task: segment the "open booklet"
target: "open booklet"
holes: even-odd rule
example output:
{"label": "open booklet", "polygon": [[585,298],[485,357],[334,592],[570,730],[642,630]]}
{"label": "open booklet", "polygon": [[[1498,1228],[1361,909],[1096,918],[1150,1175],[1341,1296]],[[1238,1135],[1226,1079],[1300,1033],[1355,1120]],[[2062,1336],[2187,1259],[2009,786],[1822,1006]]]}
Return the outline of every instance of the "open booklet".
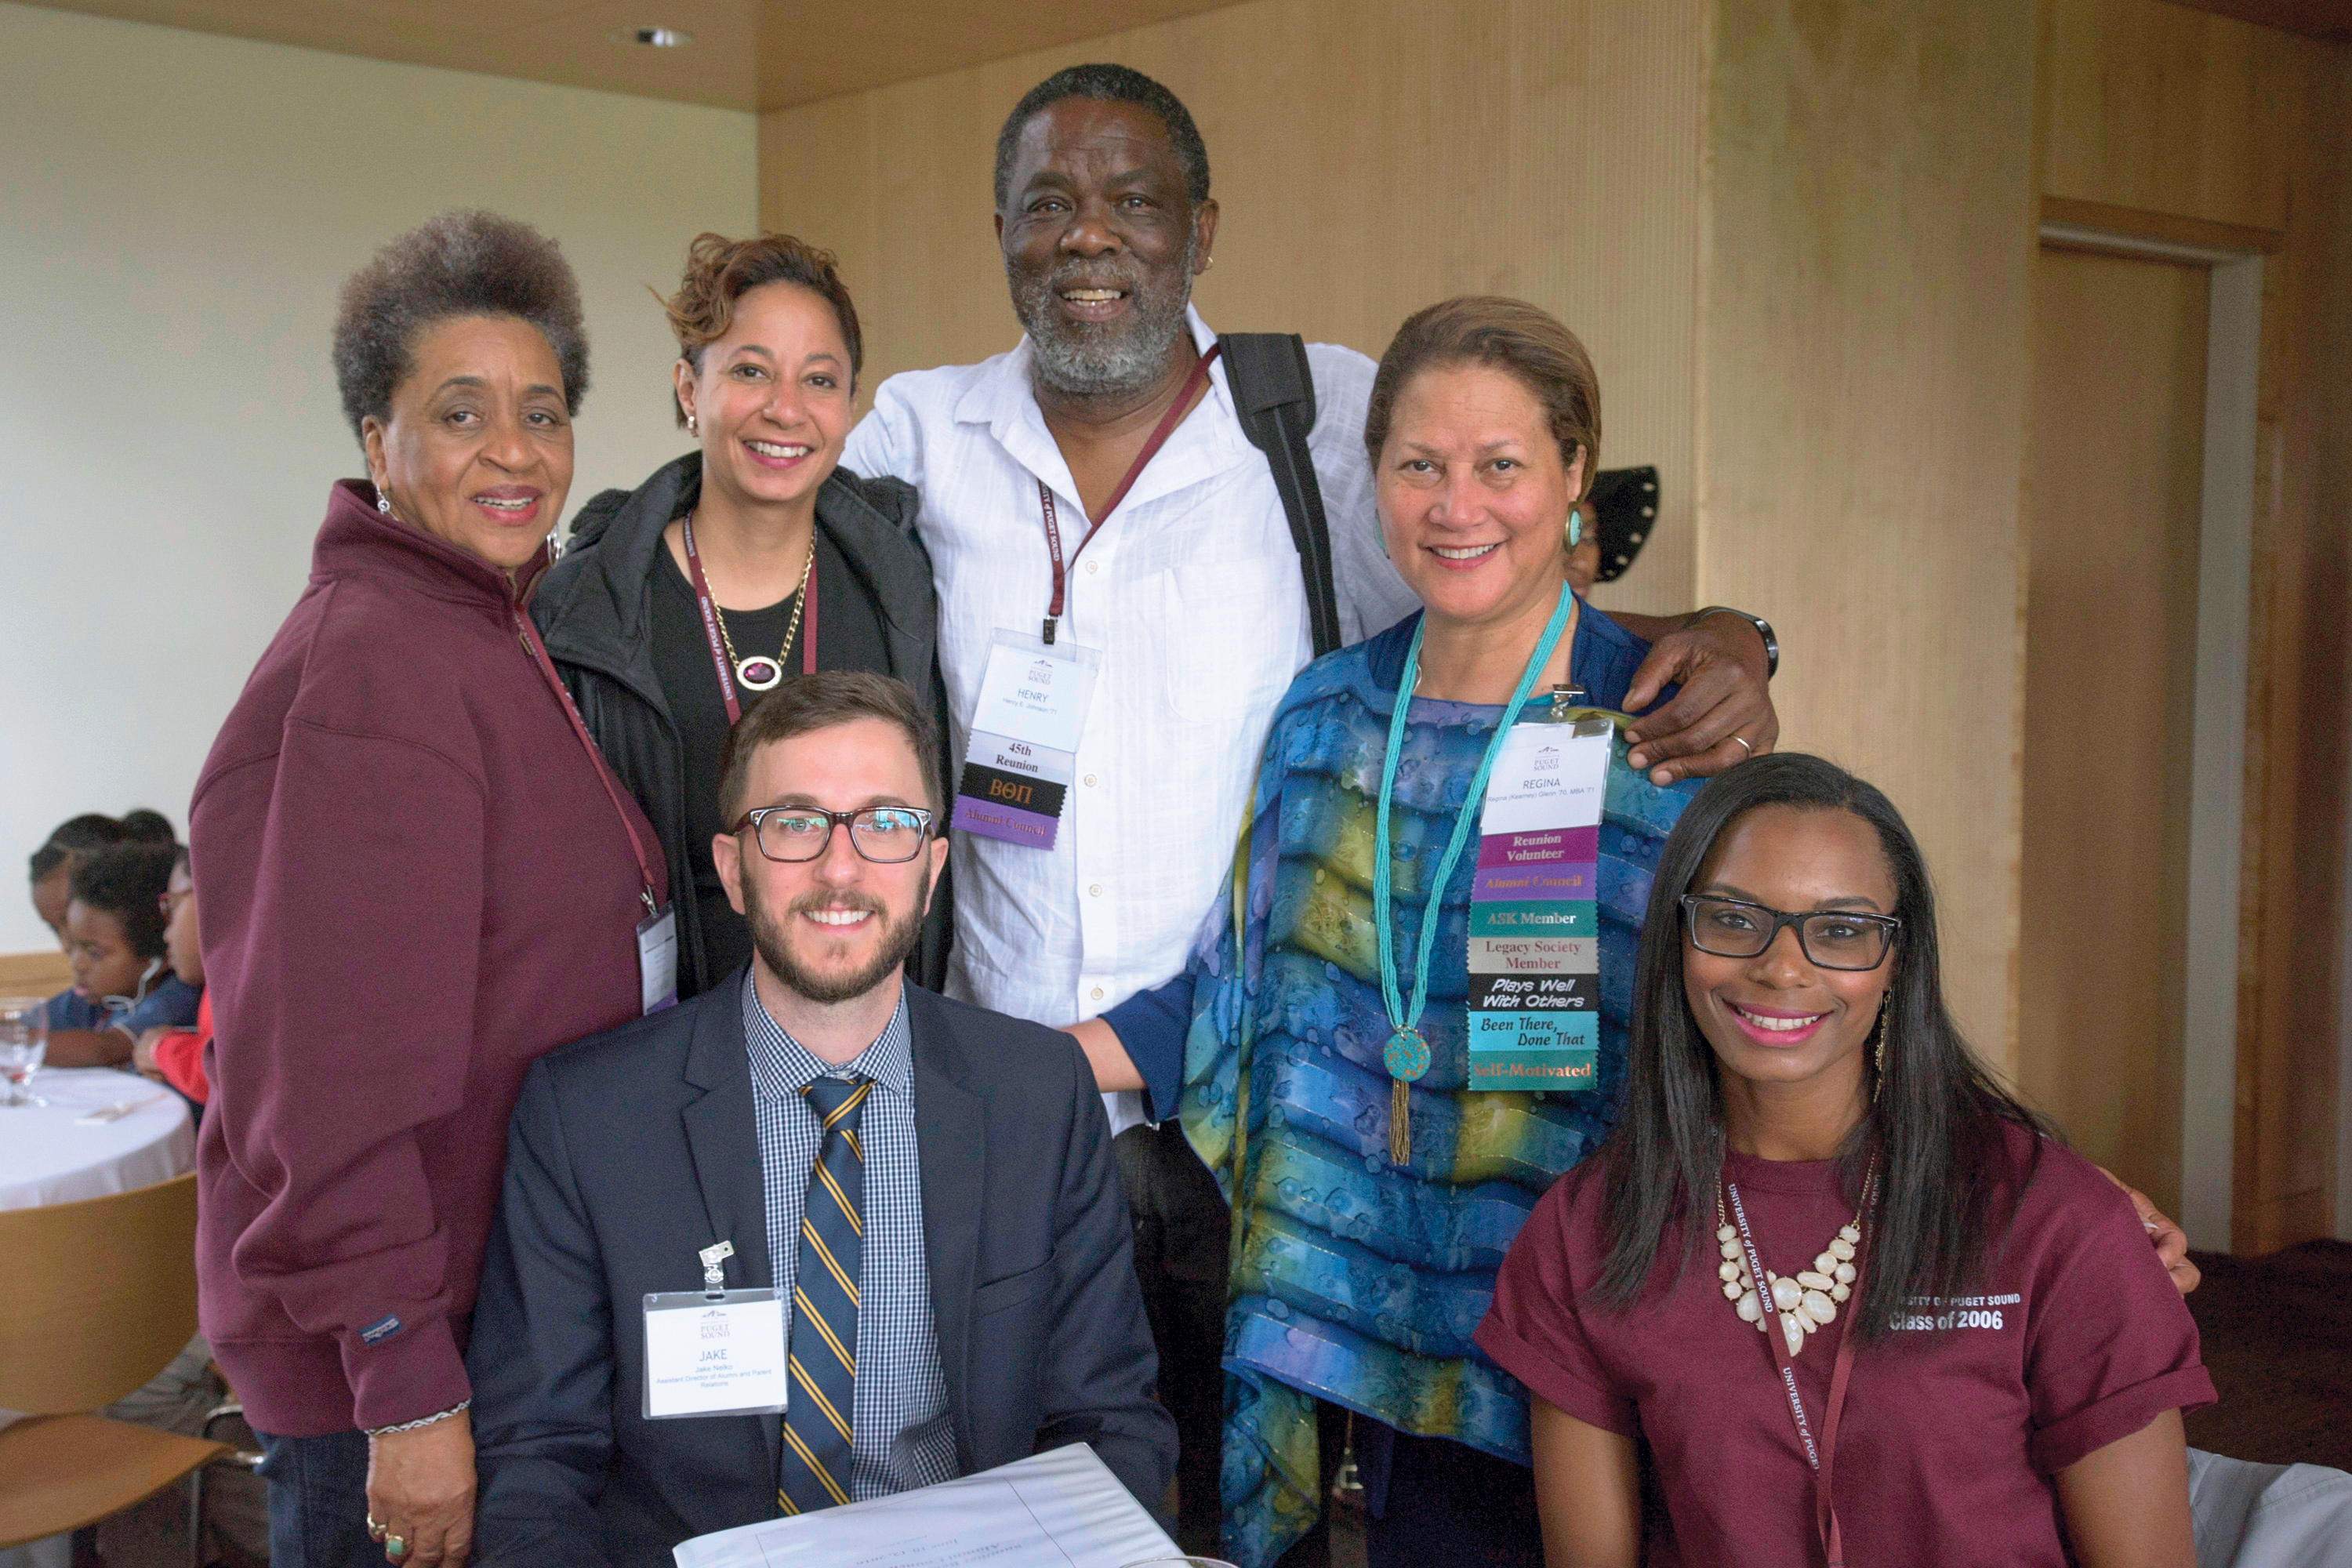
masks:
{"label": "open booklet", "polygon": [[677,1568],[960,1568],[984,1563],[1003,1568],[1112,1568],[1180,1555],[1180,1550],[1087,1445],[1073,1444],[950,1482],[791,1519],[779,1519],[694,1538],[673,1549]]}

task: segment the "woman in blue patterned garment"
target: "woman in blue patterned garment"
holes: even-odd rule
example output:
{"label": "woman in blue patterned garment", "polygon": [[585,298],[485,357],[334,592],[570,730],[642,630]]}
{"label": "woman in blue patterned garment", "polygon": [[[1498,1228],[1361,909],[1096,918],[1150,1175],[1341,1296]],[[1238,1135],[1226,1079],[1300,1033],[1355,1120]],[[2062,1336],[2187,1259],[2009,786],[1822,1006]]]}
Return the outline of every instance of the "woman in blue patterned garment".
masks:
{"label": "woman in blue patterned garment", "polygon": [[[1524,1390],[1471,1344],[1500,1261],[1538,1196],[1606,1135],[1623,1071],[1624,1006],[1654,852],[1695,785],[1662,791],[1624,765],[1622,742],[1610,771],[1600,844],[1601,1026],[1596,1081],[1580,1093],[1470,1090],[1465,1031],[1467,913],[1477,855],[1459,856],[1444,884],[1418,1019],[1412,973],[1435,865],[1455,833],[1476,834],[1485,758],[1517,698],[1530,719],[1550,711],[1553,689],[1572,684],[1596,708],[1618,708],[1647,647],[1574,595],[1565,572],[1599,440],[1599,389],[1584,348],[1562,324],[1523,301],[1468,297],[1426,309],[1404,323],[1380,366],[1366,422],[1387,549],[1426,611],[1302,671],[1276,718],[1256,785],[1234,908],[1210,926],[1189,974],[1076,1030],[1093,1056],[1123,1055],[1166,1105],[1181,1069],[1185,1131],[1230,1195],[1242,1171],[1227,1343],[1228,1411],[1223,1476],[1225,1551],[1246,1568],[1265,1568],[1315,1525],[1339,1447],[1352,1442],[1370,1505],[1371,1563],[1539,1563]],[[1430,1062],[1409,1092],[1409,1158],[1391,1159],[1391,1099],[1402,1097],[1383,1059],[1391,1035],[1416,1022]],[[1389,1001],[1385,1002],[1373,858],[1382,794],[1389,801]],[[1388,769],[1399,691],[1412,693]]]}

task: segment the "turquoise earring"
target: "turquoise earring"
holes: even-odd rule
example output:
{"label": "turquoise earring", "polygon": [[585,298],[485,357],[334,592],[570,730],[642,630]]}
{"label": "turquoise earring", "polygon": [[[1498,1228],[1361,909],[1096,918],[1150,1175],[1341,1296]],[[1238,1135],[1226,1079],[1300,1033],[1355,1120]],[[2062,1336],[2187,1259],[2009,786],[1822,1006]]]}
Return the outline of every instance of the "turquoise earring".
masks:
{"label": "turquoise earring", "polygon": [[1568,549],[1573,551],[1580,543],[1582,534],[1582,521],[1580,510],[1572,507],[1565,525],[1565,534]]}

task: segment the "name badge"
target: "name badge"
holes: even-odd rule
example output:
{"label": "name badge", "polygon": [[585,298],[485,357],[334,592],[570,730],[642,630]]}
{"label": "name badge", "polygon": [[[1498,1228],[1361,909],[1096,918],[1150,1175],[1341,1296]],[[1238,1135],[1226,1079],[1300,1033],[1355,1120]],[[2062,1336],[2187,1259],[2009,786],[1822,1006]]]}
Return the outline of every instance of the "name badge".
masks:
{"label": "name badge", "polygon": [[640,971],[642,1012],[647,1016],[677,1005],[677,927],[674,905],[640,921],[635,929]]}
{"label": "name badge", "polygon": [[1578,1089],[1595,1084],[1598,1064],[1597,870],[1599,829],[1614,731],[1609,721],[1587,718],[1570,724],[1534,720],[1513,727],[1496,759],[1482,812],[1478,858],[1469,918],[1467,1043],[1470,1089],[1480,1090]]}
{"label": "name badge", "polygon": [[954,813],[954,826],[964,832],[1043,850],[1053,847],[1076,769],[1076,753],[1100,662],[1100,651],[1066,642],[1047,645],[1037,637],[999,628],[982,676]]}
{"label": "name badge", "polygon": [[646,1342],[643,1413],[646,1419],[776,1413],[784,1410],[788,1395],[788,1345],[782,1303],[772,1289],[723,1289],[722,1263],[735,1252],[730,1239],[699,1250],[706,1288],[698,1291],[646,1294],[643,1297]]}

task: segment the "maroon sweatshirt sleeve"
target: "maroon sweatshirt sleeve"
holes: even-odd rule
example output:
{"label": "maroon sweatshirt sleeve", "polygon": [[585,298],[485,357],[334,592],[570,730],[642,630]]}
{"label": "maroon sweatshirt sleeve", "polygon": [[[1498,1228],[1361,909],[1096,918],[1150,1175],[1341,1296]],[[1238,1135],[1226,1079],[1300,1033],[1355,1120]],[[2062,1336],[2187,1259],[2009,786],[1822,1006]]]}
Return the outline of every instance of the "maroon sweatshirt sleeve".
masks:
{"label": "maroon sweatshirt sleeve", "polygon": [[468,1089],[483,905],[484,803],[478,781],[454,760],[417,742],[352,733],[289,719],[279,752],[212,780],[202,801],[208,858],[246,859],[255,874],[234,940],[235,982],[219,984],[217,1086],[239,1113],[224,1121],[229,1158],[267,1205],[234,1246],[233,1268],[247,1287],[273,1296],[298,1327],[338,1342],[361,1428],[390,1425],[446,1410],[469,1396],[469,1386],[450,1323],[449,1245],[427,1178],[430,1124],[452,1112]]}

